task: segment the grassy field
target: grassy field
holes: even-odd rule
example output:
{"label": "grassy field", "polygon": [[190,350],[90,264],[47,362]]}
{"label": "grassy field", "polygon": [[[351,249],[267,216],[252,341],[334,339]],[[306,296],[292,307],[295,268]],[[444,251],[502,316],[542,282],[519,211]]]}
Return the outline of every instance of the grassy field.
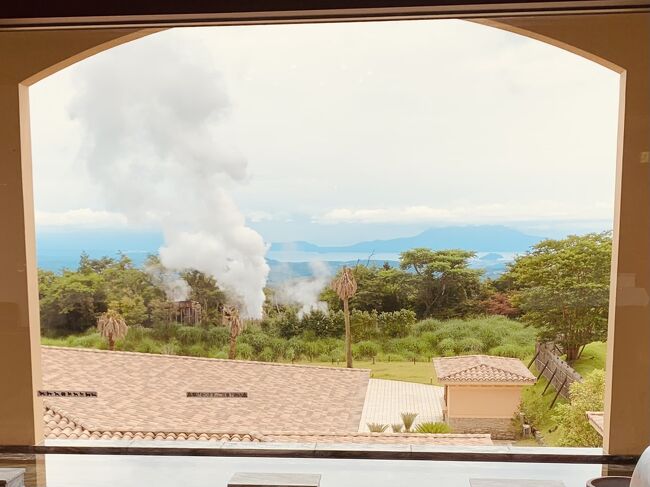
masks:
{"label": "grassy field", "polygon": [[[437,385],[434,375],[433,363],[429,362],[416,362],[415,365],[412,361],[388,362],[381,362],[377,361],[374,364],[370,361],[354,361],[354,367],[368,369],[372,371],[371,377],[376,379],[397,380],[402,381]],[[295,362],[307,365],[313,365],[337,367],[345,367],[344,363],[333,364],[330,362]]]}
{"label": "grassy field", "polygon": [[602,342],[594,342],[586,346],[580,358],[572,364],[573,368],[579,373],[584,376],[595,369],[605,369],[605,365],[606,343]]}

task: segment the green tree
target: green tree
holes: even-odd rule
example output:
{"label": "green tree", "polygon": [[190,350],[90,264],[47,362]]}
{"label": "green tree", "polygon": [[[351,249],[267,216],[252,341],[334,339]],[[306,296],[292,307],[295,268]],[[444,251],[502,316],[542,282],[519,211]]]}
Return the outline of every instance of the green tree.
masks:
{"label": "green tree", "polygon": [[[414,281],[412,274],[403,270],[385,266],[381,267],[358,265],[352,269],[358,285],[358,291],[350,300],[350,308],[362,311],[392,312],[405,308],[410,308],[415,294]],[[333,289],[326,289],[321,296],[321,300],[327,303],[330,310],[341,310],[343,305]],[[340,270],[336,276],[340,276]]]}
{"label": "green tree", "polygon": [[95,325],[97,313],[107,310],[107,302],[104,282],[101,275],[93,273],[84,274],[70,271],[65,271],[59,275],[49,272],[43,272],[39,273],[41,322],[44,335],[64,335],[82,332]]}
{"label": "green tree", "polygon": [[147,308],[144,303],[143,297],[137,294],[132,296],[124,295],[117,299],[109,302],[109,308],[115,311],[121,315],[128,326],[142,325],[147,321],[148,315]]}
{"label": "green tree", "polygon": [[331,286],[343,303],[343,307],[345,323],[345,342],[346,364],[347,368],[352,368],[352,342],[349,305],[349,299],[354,296],[357,290],[357,283],[351,269],[344,267],[338,277],[333,280]]}
{"label": "green tree", "polygon": [[536,327],[540,339],[559,342],[570,362],[577,357],[580,347],[594,341],[604,341],[606,337],[608,309],[611,251],[611,235],[607,233],[592,233],[582,236],[570,236],[561,240],[545,240],[534,246],[530,252],[516,259],[509,269],[508,277],[514,283],[513,302],[523,313],[522,319]]}
{"label": "green tree", "polygon": [[558,425],[560,441],[560,446],[597,447],[602,446],[602,438],[589,423],[586,412],[591,411],[603,411],[604,404],[605,371],[597,368],[584,378],[583,382],[576,382],[571,385],[570,392],[570,403],[556,405],[554,419]]}
{"label": "green tree", "polygon": [[378,324],[380,332],[385,336],[391,338],[402,338],[408,336],[411,332],[416,320],[416,316],[414,312],[403,308],[402,310],[393,312],[381,313],[378,316]]}
{"label": "green tree", "polygon": [[204,319],[207,319],[213,322],[217,322],[220,318],[220,310],[227,300],[224,291],[220,289],[215,279],[200,271],[196,270],[189,270],[182,274],[183,279],[187,282],[191,289],[189,298],[201,304]]}
{"label": "green tree", "polygon": [[479,295],[482,286],[480,278],[483,271],[469,268],[469,259],[476,255],[472,252],[456,249],[435,251],[427,248],[415,248],[402,253],[400,257],[400,268],[414,271],[416,290],[415,304],[419,315],[426,318],[432,316],[446,318],[466,315],[470,310],[471,300]]}
{"label": "green tree", "polygon": [[121,339],[125,338],[128,332],[128,327],[123,317],[115,310],[110,309],[98,317],[97,324],[97,328],[101,336],[105,338],[108,342],[109,350],[113,351],[115,346],[115,341]]}

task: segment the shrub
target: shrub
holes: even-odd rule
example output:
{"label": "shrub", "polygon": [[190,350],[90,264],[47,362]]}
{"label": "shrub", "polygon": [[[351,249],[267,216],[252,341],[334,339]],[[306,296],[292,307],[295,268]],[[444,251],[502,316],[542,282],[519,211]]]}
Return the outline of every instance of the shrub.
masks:
{"label": "shrub", "polygon": [[275,357],[280,358],[285,356],[285,352],[287,348],[287,341],[279,338],[270,338],[269,345],[273,352]]}
{"label": "shrub", "polygon": [[222,350],[216,350],[212,349],[208,352],[208,356],[212,358],[219,359],[226,359],[228,358],[228,354],[226,351]]}
{"label": "shrub", "polygon": [[414,312],[410,310],[402,309],[403,310],[392,312],[387,312],[379,314],[377,320],[379,331],[385,336],[391,338],[401,338],[409,335],[416,320],[416,316]]}
{"label": "shrub", "polygon": [[439,336],[435,333],[430,331],[426,331],[420,335],[419,339],[426,351],[430,353],[436,353],[438,348],[439,340]]}
{"label": "shrub", "polygon": [[421,321],[414,326],[414,331],[415,335],[421,335],[427,332],[436,332],[440,327],[442,322],[438,320],[434,319],[428,319]]}
{"label": "shrub", "polygon": [[204,339],[206,345],[212,347],[222,347],[229,343],[229,330],[224,326],[212,326],[212,327],[205,329],[203,333]]}
{"label": "shrub", "polygon": [[280,314],[273,319],[273,326],[281,337],[288,339],[297,336],[300,332],[300,324],[296,310],[290,309]]}
{"label": "shrub", "polygon": [[451,429],[450,429],[449,425],[443,422],[425,422],[417,425],[414,432],[418,433],[437,434],[450,433]]}
{"label": "shrub", "polygon": [[161,354],[170,355],[176,355],[178,350],[178,345],[176,341],[173,341],[168,343],[164,343],[160,345],[160,352]]}
{"label": "shrub", "polygon": [[402,431],[402,427],[403,427],[402,423],[395,423],[390,425],[393,433],[399,433]]}
{"label": "shrub", "polygon": [[388,427],[389,426],[385,424],[375,423],[367,423],[368,428],[370,432],[375,433],[381,433],[385,431]]}
{"label": "shrub", "polygon": [[456,343],[456,350],[458,353],[479,354],[483,352],[483,342],[477,338],[467,337],[460,340]]}
{"label": "shrub", "polygon": [[75,347],[90,348],[100,348],[102,349],[107,348],[105,340],[98,333],[94,332],[86,335],[75,337],[74,344]]}
{"label": "shrub", "polygon": [[161,353],[160,345],[156,342],[149,338],[145,338],[137,343],[135,347],[135,351],[143,353]]}
{"label": "shrub", "polygon": [[402,423],[403,421],[405,431],[410,432],[412,427],[415,420],[418,415],[418,413],[404,412],[406,413],[401,413]]}
{"label": "shrub", "polygon": [[438,347],[438,352],[443,356],[452,356],[456,354],[456,348],[457,350],[456,342],[451,338],[445,338],[439,342]]}
{"label": "shrub", "polygon": [[187,346],[199,344],[202,342],[203,335],[203,331],[201,328],[192,326],[180,326],[177,330],[177,337],[179,342],[183,345]]}
{"label": "shrub", "polygon": [[368,340],[377,336],[378,332],[378,316],[376,311],[369,312],[356,310],[353,310],[350,317],[352,338],[355,341]]}
{"label": "shrub", "polygon": [[300,321],[300,326],[303,332],[311,332],[317,337],[323,337],[334,336],[335,331],[332,322],[332,320],[328,314],[319,309],[315,309],[307,313],[305,313]]}
{"label": "shrub", "polygon": [[260,330],[251,328],[248,328],[243,331],[238,339],[238,344],[247,344],[251,346],[254,355],[260,354],[264,348],[270,346],[270,337],[264,333]]}
{"label": "shrub", "polygon": [[358,343],[353,346],[353,354],[355,359],[372,359],[378,355],[379,351],[379,346],[375,342],[369,341],[363,341]]}
{"label": "shrub", "polygon": [[478,337],[481,341],[485,350],[489,350],[502,344],[503,341],[506,334],[504,329],[500,327],[481,327],[478,333]]}
{"label": "shrub", "polygon": [[237,359],[246,360],[251,360],[254,356],[252,347],[247,343],[237,343],[236,353]]}
{"label": "shrub", "polygon": [[152,335],[156,340],[163,341],[168,341],[177,337],[177,331],[180,326],[174,323],[168,322],[161,322],[152,327]]}
{"label": "shrub", "polygon": [[528,354],[528,350],[526,348],[512,344],[507,344],[503,345],[500,345],[489,350],[489,354],[498,356],[525,359]]}
{"label": "shrub", "polygon": [[318,342],[313,341],[304,342],[304,354],[308,359],[311,363],[320,353],[319,346]]}
{"label": "shrub", "polygon": [[260,361],[267,362],[271,362],[276,361],[277,357],[274,351],[269,347],[265,347],[259,354],[257,358]]}
{"label": "shrub", "polygon": [[195,357],[206,357],[206,351],[202,344],[195,344],[188,347],[182,348],[181,354],[183,355]]}
{"label": "shrub", "polygon": [[602,411],[604,406],[605,370],[596,369],[584,378],[582,382],[574,382],[570,388],[570,399],[569,403],[557,405],[554,417],[558,424],[560,438],[559,445],[564,446],[595,447],[602,446],[602,438],[591,426],[586,415],[586,411]]}

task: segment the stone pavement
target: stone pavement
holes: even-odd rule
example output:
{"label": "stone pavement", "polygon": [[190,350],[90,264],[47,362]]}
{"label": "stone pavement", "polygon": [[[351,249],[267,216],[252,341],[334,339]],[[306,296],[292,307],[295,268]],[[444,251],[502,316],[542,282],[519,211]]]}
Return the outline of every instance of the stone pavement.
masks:
{"label": "stone pavement", "polygon": [[[415,424],[432,421],[438,422],[443,420],[444,387],[390,380],[370,379],[368,386],[359,428],[359,432],[368,432],[367,423],[393,424],[401,422],[401,413],[406,412],[418,413]],[[388,431],[392,431],[389,426]]]}

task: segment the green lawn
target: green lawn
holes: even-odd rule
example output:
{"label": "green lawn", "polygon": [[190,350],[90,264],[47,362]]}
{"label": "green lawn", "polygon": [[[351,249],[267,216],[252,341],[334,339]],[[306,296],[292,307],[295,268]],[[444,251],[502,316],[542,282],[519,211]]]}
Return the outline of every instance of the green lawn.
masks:
{"label": "green lawn", "polygon": [[602,342],[594,342],[586,346],[580,358],[573,363],[572,366],[575,370],[583,376],[583,377],[595,369],[605,369],[605,365],[606,343]]}
{"label": "green lawn", "polygon": [[[389,362],[382,362],[376,361],[375,365],[371,361],[353,361],[354,368],[361,368],[370,369],[372,373],[371,377],[378,379],[395,380],[437,385],[434,375],[433,363],[429,362],[416,362],[415,364],[411,361]],[[344,363],[333,364],[330,362],[308,362],[303,361],[295,363],[300,363],[306,365],[313,365],[339,367],[345,367]]]}

